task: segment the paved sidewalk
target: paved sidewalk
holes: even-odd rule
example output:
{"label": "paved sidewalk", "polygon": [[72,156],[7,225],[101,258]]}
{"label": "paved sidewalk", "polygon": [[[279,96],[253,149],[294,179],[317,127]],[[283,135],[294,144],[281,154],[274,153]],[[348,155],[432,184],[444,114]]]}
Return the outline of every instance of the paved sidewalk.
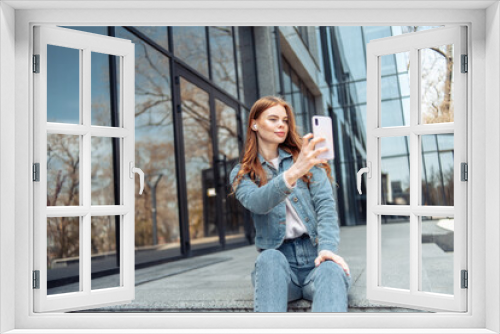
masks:
{"label": "paved sidewalk", "polygon": [[[164,264],[148,268],[136,270],[136,299],[130,304],[92,310],[92,312],[248,312],[253,310],[253,290],[250,277],[258,253],[254,246],[246,246],[241,248]],[[350,266],[353,283],[349,293],[349,312],[406,312],[415,310],[384,306],[372,303],[366,299],[366,226],[341,227],[341,241],[339,252]],[[383,224],[382,229],[382,257],[384,260],[382,265],[384,286],[404,288],[409,282],[409,223],[399,224]],[[441,228],[434,224],[425,227],[422,264],[424,268],[423,277],[423,288],[427,291],[451,293],[452,284],[453,252],[444,252],[437,244],[431,241],[450,235],[450,231]],[[309,311],[310,302],[302,300],[289,303],[289,311]],[[104,286],[108,277],[99,278]]]}

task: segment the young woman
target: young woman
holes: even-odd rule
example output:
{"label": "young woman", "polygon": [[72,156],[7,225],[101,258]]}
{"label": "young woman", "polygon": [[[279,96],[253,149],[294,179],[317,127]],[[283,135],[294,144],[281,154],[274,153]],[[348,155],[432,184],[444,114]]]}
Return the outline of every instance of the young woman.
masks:
{"label": "young woman", "polygon": [[250,111],[244,157],[239,164],[234,167],[230,176],[235,196],[245,208],[251,212],[256,231],[255,243],[259,252],[252,275],[252,282],[254,286],[254,311],[259,312],[286,312],[288,301],[304,298],[312,301],[312,312],[347,312],[347,292],[350,286],[349,268],[341,256],[337,255],[339,236],[338,216],[332,188],[329,165],[317,156],[327,148],[315,149],[315,145],[324,139],[307,134],[302,138],[297,134],[295,121],[291,106],[285,100],[272,96],[267,96],[257,100]]}

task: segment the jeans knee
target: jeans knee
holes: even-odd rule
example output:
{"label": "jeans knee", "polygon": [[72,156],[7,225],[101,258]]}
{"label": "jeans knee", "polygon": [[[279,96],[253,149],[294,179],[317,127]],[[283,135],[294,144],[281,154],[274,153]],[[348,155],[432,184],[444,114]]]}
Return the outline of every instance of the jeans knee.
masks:
{"label": "jeans knee", "polygon": [[345,274],[343,268],[338,264],[332,261],[323,261],[319,266],[317,270],[319,275],[333,279],[339,279],[344,278]]}
{"label": "jeans knee", "polygon": [[286,257],[280,251],[273,249],[269,249],[261,252],[257,258],[256,262],[256,266],[267,266],[265,265],[277,266],[281,264],[286,264],[287,262]]}

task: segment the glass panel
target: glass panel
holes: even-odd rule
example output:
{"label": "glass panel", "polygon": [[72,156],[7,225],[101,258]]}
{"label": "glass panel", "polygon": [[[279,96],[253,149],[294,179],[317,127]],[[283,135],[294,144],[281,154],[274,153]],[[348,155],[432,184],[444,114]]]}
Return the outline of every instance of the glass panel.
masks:
{"label": "glass panel", "polygon": [[381,216],[381,246],[380,286],[393,288],[406,289],[410,289],[410,281],[409,277],[410,271],[410,219],[406,216]]}
{"label": "glass panel", "polygon": [[425,216],[420,218],[421,228],[421,291],[449,294],[453,294],[454,274],[453,276],[454,266],[454,219],[447,217],[431,217]]}
{"label": "glass panel", "polygon": [[207,45],[205,27],[197,26],[191,27],[173,27],[174,51],[175,55],[180,58],[197,71],[208,77],[208,66]]}
{"label": "glass panel", "polygon": [[57,46],[47,45],[47,122],[80,124],[80,50]]}
{"label": "glass panel", "polygon": [[422,157],[422,205],[454,206],[454,134],[441,134],[439,135],[425,135],[421,136]]}
{"label": "glass panel", "polygon": [[284,95],[284,99],[290,103],[292,100],[292,92],[291,71],[290,66],[287,61],[283,58],[282,57],[283,69],[283,75]]}
{"label": "glass panel", "polygon": [[[135,155],[136,165],[141,167],[145,175],[145,194],[139,195],[136,190],[135,201],[135,227],[136,263],[141,263],[162,260],[180,255],[180,236],[178,212],[177,183],[175,164],[175,150],[171,92],[171,81],[168,58],[123,28],[116,28],[117,37],[129,39],[135,44],[135,143]],[[139,189],[139,178],[135,177],[136,184],[135,189]]]}
{"label": "glass panel", "polygon": [[236,97],[237,96],[236,73],[233,42],[232,27],[228,26],[217,26],[213,27],[209,27],[210,48],[212,79],[216,84],[230,94]]}
{"label": "glass panel", "polygon": [[307,133],[307,125],[304,121],[304,117],[302,103],[302,96],[300,86],[300,81],[296,73],[292,71],[292,101],[288,101],[289,103],[291,102],[295,115],[296,120],[297,132],[302,136]]}
{"label": "glass panel", "polygon": [[339,79],[345,81],[350,81],[366,79],[366,61],[362,33],[362,27],[356,26],[344,26],[340,27],[334,27],[337,34],[334,43],[338,43],[339,51],[342,52],[342,56],[334,55],[335,58],[339,57],[337,65],[341,62],[344,67],[342,70],[335,68],[335,70],[339,70],[342,72],[336,73]]}
{"label": "glass panel", "polygon": [[[119,192],[118,191],[120,183],[120,153],[119,144],[120,140],[118,138],[96,137],[91,137],[91,192],[91,205],[111,205],[120,204]],[[114,170],[114,164],[118,170]]]}
{"label": "glass panel", "polygon": [[389,137],[381,139],[381,205],[410,205],[410,166],[409,168],[410,159],[408,147],[409,141],[408,136],[402,137]]}
{"label": "glass panel", "polygon": [[[220,168],[221,184],[226,185],[225,193],[222,197],[222,207],[225,221],[226,231],[226,235],[237,234],[244,235],[243,212],[235,196],[228,196],[232,191],[229,181],[229,174],[232,168],[238,161],[239,155],[237,129],[237,117],[236,110],[228,106],[224,103],[216,99],[216,114],[218,138],[219,157],[222,161]],[[213,206],[215,211],[215,202]]]}
{"label": "glass panel", "polygon": [[120,245],[119,235],[115,232],[120,230],[120,216],[93,216],[91,219],[91,269],[92,275],[91,288],[92,290],[105,288],[118,287],[120,286],[120,255],[117,254],[117,245]]}
{"label": "glass panel", "polygon": [[[211,123],[209,103],[209,96],[205,91],[185,80],[181,78],[182,115],[185,150],[185,162],[187,187],[189,223],[191,240],[218,235],[215,218],[214,211],[210,210],[208,206],[216,194],[215,188],[210,185],[214,184],[213,161],[212,162],[213,152],[211,131]],[[218,238],[213,240],[218,242]]]}
{"label": "glass panel", "polygon": [[410,93],[409,56],[409,52],[402,52],[402,53],[386,55],[380,57],[381,78],[381,88],[380,92],[381,100],[381,127],[400,126],[404,126],[409,125],[409,118],[407,114],[410,110],[404,110],[401,100],[403,96],[409,97]]}
{"label": "glass panel", "polygon": [[80,205],[79,200],[80,196],[79,192],[80,174],[79,166],[80,158],[80,137],[75,135],[47,134],[47,206],[76,206]]}
{"label": "glass panel", "polygon": [[350,89],[355,92],[352,95],[356,97],[353,102],[354,103],[366,103],[367,94],[366,85],[366,81],[361,81],[350,84]]}
{"label": "glass panel", "polygon": [[[120,90],[119,57],[109,55],[95,52],[91,52],[91,124],[99,126],[110,126],[119,127],[119,122],[118,117]],[[111,70],[114,65],[115,71],[115,84],[113,93],[110,90],[110,86]],[[113,120],[112,112],[115,102],[117,114]],[[112,101],[112,97],[114,97],[114,101]]]}
{"label": "glass panel", "polygon": [[424,49],[419,50],[421,66],[421,123],[424,124],[454,122],[454,105],[453,101],[454,89],[454,76],[453,69],[454,59],[453,44]]}
{"label": "glass panel", "polygon": [[135,26],[134,28],[138,30],[149,38],[151,39],[159,45],[168,50],[168,36],[167,27],[165,26]]}
{"label": "glass panel", "polygon": [[47,219],[47,293],[48,295],[80,291],[79,277],[80,271],[80,264],[79,260],[80,256],[79,250],[80,240],[80,217],[56,217]]}

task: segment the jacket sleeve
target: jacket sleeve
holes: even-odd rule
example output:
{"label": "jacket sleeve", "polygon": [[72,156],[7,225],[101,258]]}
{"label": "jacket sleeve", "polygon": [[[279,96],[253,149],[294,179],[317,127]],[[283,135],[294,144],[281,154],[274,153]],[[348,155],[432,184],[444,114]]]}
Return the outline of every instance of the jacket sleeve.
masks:
{"label": "jacket sleeve", "polygon": [[[284,200],[291,193],[291,189],[287,187],[283,173],[282,173],[272,179],[265,185],[260,187],[251,180],[248,175],[245,175],[235,189],[233,187],[233,190],[237,199],[245,208],[254,213],[259,214],[265,214],[269,212],[277,205]],[[240,164],[235,166],[231,172],[229,181],[230,181],[232,185],[240,168]]]}
{"label": "jacket sleeve", "polygon": [[315,170],[312,181],[310,185],[310,193],[315,208],[317,220],[318,253],[323,250],[329,250],[336,253],[338,249],[339,239],[339,221],[338,217],[337,204],[334,198],[333,193],[332,185],[326,174],[325,170],[322,168],[314,166]]}

